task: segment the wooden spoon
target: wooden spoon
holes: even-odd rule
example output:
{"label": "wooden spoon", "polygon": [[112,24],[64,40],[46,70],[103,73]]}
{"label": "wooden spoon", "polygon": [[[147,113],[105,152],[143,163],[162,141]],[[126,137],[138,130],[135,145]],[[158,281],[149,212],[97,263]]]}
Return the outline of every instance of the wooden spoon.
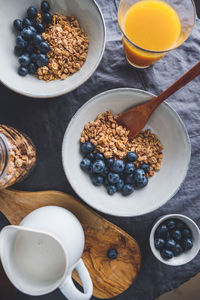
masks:
{"label": "wooden spoon", "polygon": [[130,131],[129,135],[129,139],[131,139],[135,136],[143,129],[152,113],[161,103],[178,90],[194,79],[196,76],[200,75],[200,62],[199,62],[194,66],[174,83],[164,91],[158,96],[147,102],[141,105],[139,105],[128,110],[121,114],[117,120],[118,124],[119,124],[125,127]]}

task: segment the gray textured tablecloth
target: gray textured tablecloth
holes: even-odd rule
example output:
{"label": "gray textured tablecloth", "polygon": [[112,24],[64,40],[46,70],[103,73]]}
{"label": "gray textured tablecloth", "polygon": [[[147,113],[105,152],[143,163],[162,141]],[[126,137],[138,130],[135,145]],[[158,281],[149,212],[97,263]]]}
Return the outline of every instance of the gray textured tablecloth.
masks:
{"label": "gray textured tablecloth", "polygon": [[[198,19],[190,37],[183,45],[176,50],[171,52],[152,67],[145,70],[138,70],[131,67],[125,59],[122,47],[121,36],[117,23],[117,6],[119,1],[109,0],[97,0],[103,12],[107,28],[107,40],[106,49],[102,60],[97,70],[87,82],[72,93],[50,100],[34,100],[15,94],[0,84],[1,105],[0,114],[0,123],[9,124],[27,133],[35,142],[38,152],[38,163],[32,174],[23,182],[17,185],[16,188],[31,191],[54,189],[67,192],[77,197],[66,180],[62,167],[61,158],[61,148],[63,135],[69,121],[80,106],[93,96],[108,89],[123,87],[132,87],[142,89],[157,94],[166,88],[199,60],[200,56],[200,23]],[[192,262],[180,267],[169,267],[157,261],[151,253],[148,241],[150,230],[153,222],[158,216],[169,213],[181,213],[190,217],[200,226],[200,161],[199,157],[200,151],[200,78],[197,78],[166,101],[179,113],[186,126],[191,140],[192,148],[192,158],[187,176],[179,192],[164,206],[152,213],[136,218],[125,218],[113,217],[102,214],[105,218],[119,226],[135,238],[141,247],[142,255],[142,268],[136,281],[127,291],[115,298],[117,300],[150,300],[176,287],[196,274],[200,271],[200,253]],[[7,288],[4,292],[2,300],[32,300],[36,298],[24,295],[17,291],[6,281]],[[52,294],[37,298],[43,300],[59,300],[66,299],[57,291]],[[6,223],[1,216],[1,226]]]}

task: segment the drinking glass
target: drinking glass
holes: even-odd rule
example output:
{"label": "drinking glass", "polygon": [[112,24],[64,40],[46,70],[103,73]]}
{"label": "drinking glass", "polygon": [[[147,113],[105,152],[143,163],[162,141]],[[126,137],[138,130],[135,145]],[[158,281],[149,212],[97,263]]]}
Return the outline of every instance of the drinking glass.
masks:
{"label": "drinking glass", "polygon": [[173,47],[159,51],[154,51],[147,49],[142,48],[135,44],[127,36],[125,30],[125,21],[127,12],[130,7],[137,2],[141,1],[143,0],[121,0],[119,4],[118,11],[118,21],[122,34],[122,41],[124,49],[125,54],[128,61],[132,66],[139,68],[146,68],[153,64],[164,56],[170,51],[180,46],[189,36],[192,30],[195,23],[196,15],[196,10],[195,5],[193,0],[167,0],[163,1],[170,5],[175,10],[179,17],[181,25],[181,31],[179,36]]}

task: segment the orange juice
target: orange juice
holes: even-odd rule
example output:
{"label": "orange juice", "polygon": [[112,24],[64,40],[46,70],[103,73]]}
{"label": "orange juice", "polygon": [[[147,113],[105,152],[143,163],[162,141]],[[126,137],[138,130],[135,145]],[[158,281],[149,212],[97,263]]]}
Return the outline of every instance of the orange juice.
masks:
{"label": "orange juice", "polygon": [[[174,9],[170,5],[163,1],[157,0],[142,0],[132,5],[128,10],[125,16],[124,23],[124,31],[127,38],[134,44],[138,47],[134,47],[124,36],[123,42],[127,58],[132,64],[137,66],[144,67],[150,65],[167,53],[153,53],[156,52],[165,51],[176,46],[176,44],[180,36],[181,30],[181,23],[178,15]],[[144,51],[138,48],[139,47],[149,51]]]}

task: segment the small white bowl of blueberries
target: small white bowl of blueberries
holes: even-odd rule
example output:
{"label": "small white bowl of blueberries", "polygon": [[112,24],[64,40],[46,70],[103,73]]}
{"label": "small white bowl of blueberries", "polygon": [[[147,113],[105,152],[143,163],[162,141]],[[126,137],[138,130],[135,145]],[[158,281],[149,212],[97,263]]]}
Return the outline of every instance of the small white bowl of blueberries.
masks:
{"label": "small white bowl of blueberries", "polygon": [[177,266],[185,264],[191,261],[198,253],[200,249],[200,233],[199,229],[197,225],[193,220],[188,217],[184,215],[178,214],[169,214],[159,218],[155,223],[151,231],[150,236],[150,246],[153,253],[155,257],[163,263],[169,265],[173,266]]}

